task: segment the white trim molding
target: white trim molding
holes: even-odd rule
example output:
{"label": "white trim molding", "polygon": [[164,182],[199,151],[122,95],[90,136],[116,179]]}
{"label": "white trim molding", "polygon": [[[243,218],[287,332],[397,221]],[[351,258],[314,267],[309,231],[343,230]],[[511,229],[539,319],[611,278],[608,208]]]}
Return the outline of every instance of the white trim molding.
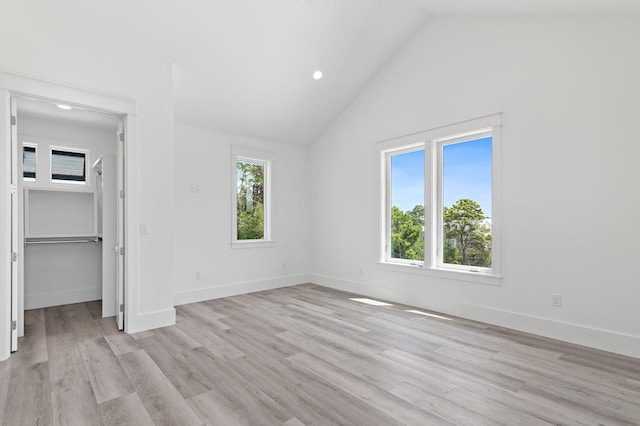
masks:
{"label": "white trim molding", "polygon": [[34,96],[38,98],[58,103],[64,100],[65,105],[80,107],[88,107],[93,110],[101,112],[120,114],[137,114],[137,103],[132,99],[128,99],[118,96],[111,95],[58,83],[49,82],[6,72],[0,70],[0,88],[8,89],[12,95],[19,95]]}
{"label": "white trim molding", "polygon": [[11,314],[11,264],[10,260],[11,254],[11,214],[10,190],[11,180],[11,148],[10,144],[11,138],[11,121],[10,94],[0,79],[0,260],[0,361],[7,359],[10,354],[11,343],[10,345],[11,334],[10,330]]}
{"label": "white trim molding", "polygon": [[174,302],[175,306],[208,300],[268,290],[308,283],[310,279],[310,275],[306,274],[291,275],[281,276],[265,279],[224,284],[179,292],[174,295]]}
{"label": "white trim molding", "polygon": [[63,305],[75,303],[79,303],[97,300],[101,300],[102,296],[102,287],[92,288],[70,290],[46,293],[32,294],[24,294],[24,306],[26,310],[35,309],[46,307]]}
{"label": "white trim molding", "polygon": [[406,289],[393,288],[318,274],[311,274],[310,282],[320,285],[369,297],[416,307],[507,328],[615,353],[640,359],[640,336],[622,333],[614,331],[532,315],[524,314],[488,306],[469,304],[447,299],[438,298],[424,292],[417,292]]}

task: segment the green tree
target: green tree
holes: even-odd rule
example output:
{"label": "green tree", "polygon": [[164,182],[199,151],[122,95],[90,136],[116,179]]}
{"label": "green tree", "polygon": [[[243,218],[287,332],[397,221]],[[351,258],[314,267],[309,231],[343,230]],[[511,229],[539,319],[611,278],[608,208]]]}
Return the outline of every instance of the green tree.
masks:
{"label": "green tree", "polygon": [[491,267],[491,237],[489,229],[484,224],[485,216],[479,204],[471,199],[460,199],[453,206],[444,208],[444,261],[448,263],[486,267]]}
{"label": "green tree", "polygon": [[258,163],[243,161],[237,161],[237,176],[238,182],[237,191],[237,236],[238,240],[264,239],[264,165]]}
{"label": "green tree", "polygon": [[417,205],[409,212],[408,212],[414,219],[422,225],[424,225],[425,221],[425,209],[423,205]]}
{"label": "green tree", "polygon": [[415,206],[413,210],[409,212],[402,211],[397,206],[393,206],[391,213],[391,234],[392,244],[391,257],[399,259],[420,260],[424,260],[424,206]]}

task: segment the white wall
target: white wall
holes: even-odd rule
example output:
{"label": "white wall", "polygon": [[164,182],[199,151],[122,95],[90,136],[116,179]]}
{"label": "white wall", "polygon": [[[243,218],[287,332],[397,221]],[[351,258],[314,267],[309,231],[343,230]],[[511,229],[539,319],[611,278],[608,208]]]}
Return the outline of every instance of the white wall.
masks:
{"label": "white wall", "polygon": [[[583,344],[640,357],[639,284],[640,227],[636,223],[640,213],[640,167],[636,166],[640,155],[640,20],[636,18],[443,18],[431,19],[311,149],[312,272],[315,282]],[[502,153],[503,281],[500,287],[381,270],[377,265],[378,187],[375,176],[377,159],[374,142],[485,115],[503,111]],[[551,294],[563,295],[563,308],[551,308]]]}
{"label": "white wall", "polygon": [[[309,200],[308,149],[214,132],[198,128],[176,125],[175,169],[176,173],[175,196],[176,201],[174,259],[175,304],[189,303],[213,298],[307,282],[309,268]],[[268,152],[274,155],[272,171],[272,206],[274,247],[246,248],[231,248],[231,190],[232,186],[231,151],[232,144]],[[189,192],[189,185],[199,185],[199,193]],[[196,272],[200,272],[200,280],[196,280]]]}
{"label": "white wall", "polygon": [[[26,32],[19,20],[6,22],[1,32],[7,36],[0,37],[0,70],[134,100],[137,105],[135,136],[136,146],[126,156],[133,172],[128,178],[135,193],[129,200],[128,207],[137,218],[137,223],[128,223],[136,230],[140,222],[150,224],[151,234],[143,236],[132,235],[133,242],[130,247],[135,253],[133,265],[137,274],[130,284],[133,291],[127,295],[128,332],[172,324],[176,321],[173,306],[173,203],[173,121],[172,66],[169,60],[122,42],[114,43],[106,37],[104,41],[80,36],[68,37],[64,33],[33,28]],[[5,242],[8,238],[3,227],[0,239]],[[5,319],[4,308],[0,308],[0,318]],[[5,352],[0,346],[0,359]],[[6,209],[4,200],[0,209]]]}
{"label": "white wall", "polygon": [[65,244],[31,244],[26,246],[24,260],[25,264],[24,277],[24,306],[27,310],[51,306],[55,306],[101,299],[102,293],[101,244],[93,243],[69,243]]}

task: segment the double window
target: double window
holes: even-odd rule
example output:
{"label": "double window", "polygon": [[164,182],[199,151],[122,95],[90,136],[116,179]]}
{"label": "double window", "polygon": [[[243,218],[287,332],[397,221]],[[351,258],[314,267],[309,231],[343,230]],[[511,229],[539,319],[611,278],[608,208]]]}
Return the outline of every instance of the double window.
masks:
{"label": "double window", "polygon": [[383,175],[381,263],[418,266],[426,270],[455,271],[495,276],[499,274],[499,228],[496,220],[499,215],[495,207],[499,195],[497,188],[500,119],[499,114],[385,142],[381,150],[381,170]]}
{"label": "double window", "polygon": [[237,147],[233,147],[232,152],[233,187],[232,192],[232,246],[237,247],[249,247],[272,244],[271,209],[271,175],[272,159],[269,154],[247,150]]}
{"label": "double window", "polygon": [[[58,183],[87,184],[87,165],[88,151],[84,150],[55,147],[51,147],[49,161],[51,183]],[[24,181],[34,182],[39,178],[38,173],[38,147],[36,144],[24,142],[23,145],[23,177]]]}

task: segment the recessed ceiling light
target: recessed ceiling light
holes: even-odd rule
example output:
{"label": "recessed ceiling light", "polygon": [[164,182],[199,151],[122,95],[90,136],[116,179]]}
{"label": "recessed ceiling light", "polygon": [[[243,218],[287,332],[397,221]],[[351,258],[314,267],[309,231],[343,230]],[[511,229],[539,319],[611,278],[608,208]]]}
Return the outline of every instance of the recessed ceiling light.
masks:
{"label": "recessed ceiling light", "polygon": [[323,72],[318,70],[313,73],[313,78],[314,80],[318,80],[322,78],[323,76]]}
{"label": "recessed ceiling light", "polygon": [[71,110],[72,108],[72,107],[67,105],[61,104],[57,104],[57,107],[64,110]]}

